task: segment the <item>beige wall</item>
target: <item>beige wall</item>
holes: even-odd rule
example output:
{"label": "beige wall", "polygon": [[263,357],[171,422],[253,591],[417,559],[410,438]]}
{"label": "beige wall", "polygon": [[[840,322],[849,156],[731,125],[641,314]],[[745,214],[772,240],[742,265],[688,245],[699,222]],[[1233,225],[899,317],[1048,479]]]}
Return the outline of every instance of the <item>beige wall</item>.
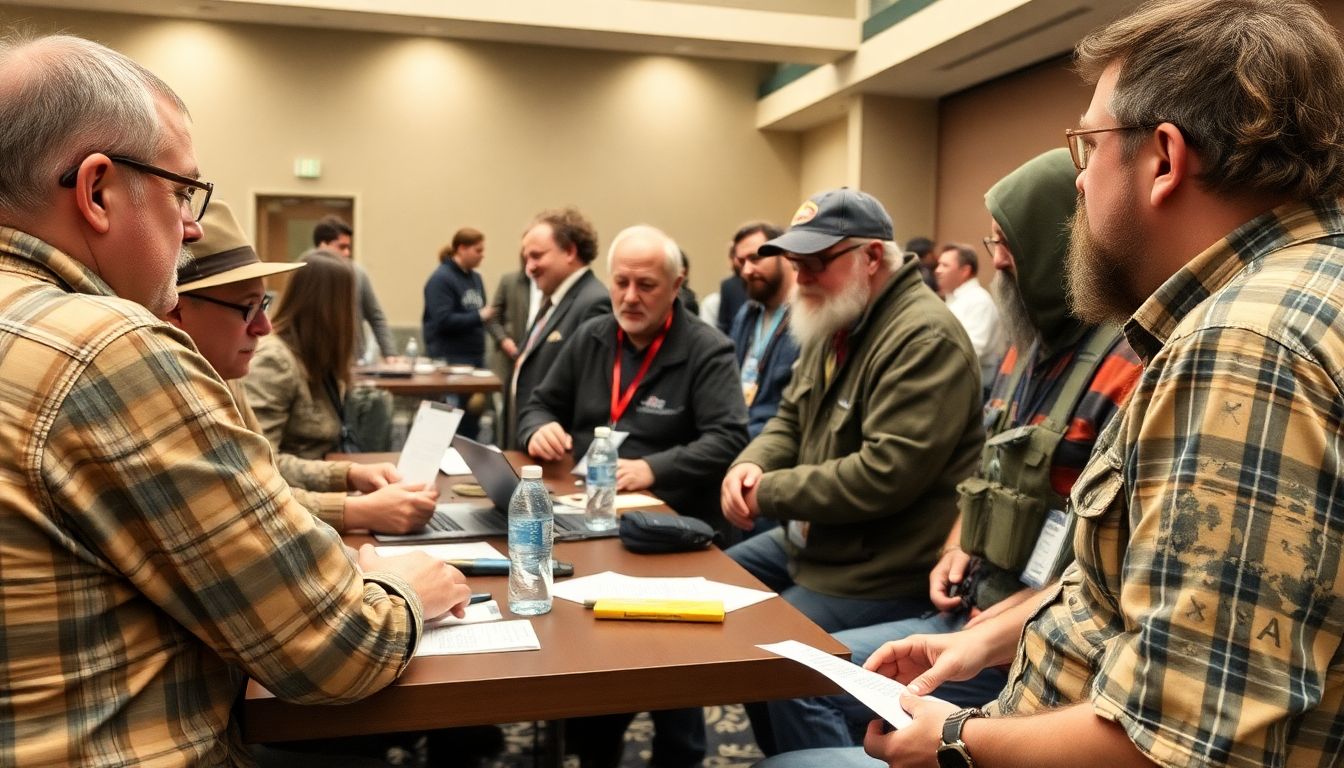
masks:
{"label": "beige wall", "polygon": [[980,279],[988,281],[993,273],[979,240],[989,234],[989,217],[982,198],[991,185],[1029,159],[1046,150],[1064,146],[1063,131],[1074,126],[1090,100],[1091,90],[1069,67],[1069,60],[1060,60],[1025,70],[944,99],[940,104],[935,240],[940,243],[955,241],[973,245],[981,257]]}
{"label": "beige wall", "polygon": [[[850,132],[850,118],[847,116],[804,132],[801,139],[800,178],[796,202],[798,203],[819,192],[851,183]],[[779,226],[786,225],[793,211],[789,210],[777,217]]]}
{"label": "beige wall", "polygon": [[862,147],[858,187],[881,201],[893,219],[895,236],[901,243],[916,235],[926,235],[934,229],[934,196],[938,134],[938,107],[934,100],[900,99],[867,95],[860,100],[862,119]]}
{"label": "beige wall", "polygon": [[[759,132],[752,126],[761,65],[322,30],[227,24],[6,7],[0,10],[0,23],[85,35],[121,50],[165,78],[187,102],[193,114],[195,143],[204,177],[216,183],[217,195],[250,218],[256,192],[355,196],[356,257],[367,267],[393,325],[419,325],[423,281],[436,263],[436,253],[459,226],[475,226],[488,234],[484,278],[492,291],[500,274],[514,267],[521,229],[538,209],[574,203],[594,220],[604,245],[621,227],[640,222],[656,224],[678,239],[693,260],[692,287],[702,294],[714,289],[727,269],[722,254],[737,224],[751,218],[782,219],[798,205],[799,136]],[[293,159],[299,156],[321,158],[324,176],[312,182],[292,176]]]}

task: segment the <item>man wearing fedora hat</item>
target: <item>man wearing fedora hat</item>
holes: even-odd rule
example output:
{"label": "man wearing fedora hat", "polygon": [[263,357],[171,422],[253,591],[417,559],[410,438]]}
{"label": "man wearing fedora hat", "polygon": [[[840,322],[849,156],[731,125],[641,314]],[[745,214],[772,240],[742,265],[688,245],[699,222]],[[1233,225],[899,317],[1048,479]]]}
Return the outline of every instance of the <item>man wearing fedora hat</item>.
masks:
{"label": "man wearing fedora hat", "polygon": [[[164,318],[187,333],[228,386],[245,424],[256,433],[262,432],[239,381],[247,374],[257,340],[272,331],[266,310],[270,301],[262,277],[301,268],[304,262],[261,262],[226,203],[216,201],[203,216],[204,237],[188,246],[193,258],[178,269],[179,303]],[[367,529],[388,533],[407,533],[423,528],[434,511],[438,491],[433,488],[399,485],[400,476],[392,464],[362,464],[305,459],[286,453],[276,453],[276,465],[297,500],[313,514],[338,530]],[[362,495],[350,496],[346,491],[358,491]]]}

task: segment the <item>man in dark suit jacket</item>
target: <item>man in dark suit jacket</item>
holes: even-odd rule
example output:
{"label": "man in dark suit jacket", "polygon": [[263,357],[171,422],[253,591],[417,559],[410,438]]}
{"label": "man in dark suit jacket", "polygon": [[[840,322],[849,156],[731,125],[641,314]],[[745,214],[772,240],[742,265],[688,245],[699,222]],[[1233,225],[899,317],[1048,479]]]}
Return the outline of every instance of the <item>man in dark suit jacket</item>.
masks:
{"label": "man in dark suit jacket", "polygon": [[542,298],[536,317],[523,340],[505,401],[505,428],[502,432],[506,448],[519,448],[517,430],[518,412],[544,377],[573,331],[586,320],[612,311],[606,287],[592,273],[589,266],[597,254],[597,237],[593,226],[578,210],[571,208],[545,211],[537,216],[523,237],[521,249],[527,274],[541,290]]}

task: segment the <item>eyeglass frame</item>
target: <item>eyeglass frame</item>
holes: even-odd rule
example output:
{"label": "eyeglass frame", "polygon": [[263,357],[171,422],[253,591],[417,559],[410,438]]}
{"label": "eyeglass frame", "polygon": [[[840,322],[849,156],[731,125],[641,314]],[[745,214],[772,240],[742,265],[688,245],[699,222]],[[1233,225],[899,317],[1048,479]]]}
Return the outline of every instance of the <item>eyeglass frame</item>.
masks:
{"label": "eyeglass frame", "polygon": [[[186,186],[190,189],[185,199],[189,212],[196,190],[205,190],[205,196],[199,213],[193,219],[199,223],[207,209],[213,192],[213,183],[200,181],[127,156],[104,153],[107,158],[113,162]],[[67,188],[75,187],[79,164],[60,175],[58,185]]]}
{"label": "eyeglass frame", "polygon": [[242,314],[245,324],[250,325],[258,315],[266,312],[272,302],[272,294],[266,292],[259,302],[244,305],[197,293],[184,293],[182,296],[199,300],[238,311]]}
{"label": "eyeglass frame", "polygon": [[1006,248],[1007,240],[993,235],[981,237],[981,241],[991,259],[995,259],[996,255],[994,250],[995,246],[1004,245]]}
{"label": "eyeglass frame", "polygon": [[864,241],[852,245],[834,253],[823,256],[815,254],[797,254],[789,252],[779,253],[796,268],[801,271],[806,271],[810,274],[818,275],[826,271],[830,264],[839,258],[864,246],[873,241]]}
{"label": "eyeglass frame", "polygon": [[1064,130],[1067,146],[1076,169],[1080,172],[1087,169],[1087,158],[1088,152],[1085,145],[1078,141],[1078,137],[1093,134],[1109,132],[1141,130],[1152,130],[1158,127],[1162,123],[1152,123],[1154,124],[1131,126],[1118,126],[1102,128],[1084,129],[1068,129]]}

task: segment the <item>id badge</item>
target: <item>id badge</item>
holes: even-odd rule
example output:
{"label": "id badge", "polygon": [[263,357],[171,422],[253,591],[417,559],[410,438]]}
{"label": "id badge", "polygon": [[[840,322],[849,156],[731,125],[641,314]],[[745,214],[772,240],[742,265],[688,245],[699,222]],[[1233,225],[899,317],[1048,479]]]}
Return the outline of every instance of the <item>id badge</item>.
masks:
{"label": "id badge", "polygon": [[758,386],[755,381],[748,383],[744,383],[742,388],[745,405],[749,407],[751,406],[757,393]]}
{"label": "id badge", "polygon": [[1021,582],[1034,589],[1041,589],[1058,579],[1073,557],[1072,547],[1073,517],[1060,510],[1050,510],[1038,538],[1029,560],[1020,577]]}
{"label": "id badge", "polygon": [[809,523],[805,521],[789,520],[787,526],[787,538],[794,546],[800,549],[805,547],[808,533]]}

